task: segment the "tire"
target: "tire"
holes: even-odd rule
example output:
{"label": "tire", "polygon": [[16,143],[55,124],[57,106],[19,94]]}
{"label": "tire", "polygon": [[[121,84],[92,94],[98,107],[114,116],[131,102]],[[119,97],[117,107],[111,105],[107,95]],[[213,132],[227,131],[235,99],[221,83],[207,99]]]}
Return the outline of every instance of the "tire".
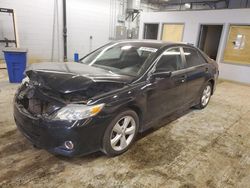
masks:
{"label": "tire", "polygon": [[210,82],[206,84],[201,93],[199,99],[199,104],[195,106],[195,108],[200,109],[204,109],[208,104],[210,100],[212,93],[212,85]]}
{"label": "tire", "polygon": [[131,145],[134,141],[138,132],[139,124],[139,118],[137,114],[137,113],[132,110],[125,110],[120,113],[115,117],[107,128],[104,134],[103,139],[103,152],[108,156],[114,156],[119,155],[127,151]]}

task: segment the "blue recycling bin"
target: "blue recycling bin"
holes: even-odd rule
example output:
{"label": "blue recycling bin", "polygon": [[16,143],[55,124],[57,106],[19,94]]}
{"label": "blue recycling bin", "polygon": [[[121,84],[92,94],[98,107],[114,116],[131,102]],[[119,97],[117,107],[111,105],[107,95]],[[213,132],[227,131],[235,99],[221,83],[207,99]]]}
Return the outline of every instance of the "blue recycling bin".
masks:
{"label": "blue recycling bin", "polygon": [[74,62],[78,62],[79,60],[79,54],[78,53],[74,53]]}
{"label": "blue recycling bin", "polygon": [[2,51],[4,52],[5,61],[7,65],[8,74],[10,83],[21,83],[23,78],[24,78],[24,72],[26,68],[27,60],[27,49],[15,48],[6,48]]}

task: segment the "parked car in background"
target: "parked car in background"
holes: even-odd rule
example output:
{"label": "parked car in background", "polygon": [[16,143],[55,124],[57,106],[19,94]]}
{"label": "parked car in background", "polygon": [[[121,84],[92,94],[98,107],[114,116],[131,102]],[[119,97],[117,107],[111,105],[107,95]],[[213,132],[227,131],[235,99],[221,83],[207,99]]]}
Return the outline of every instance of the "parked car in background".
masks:
{"label": "parked car in background", "polygon": [[168,43],[157,41],[127,41],[112,42],[96,50],[84,57],[77,63],[50,63],[32,64],[26,71],[26,77],[15,95],[14,104],[14,117],[18,128],[33,144],[50,152],[67,156],[74,156],[91,153],[97,151],[101,151],[110,156],[118,155],[128,150],[135,139],[138,132],[142,132],[153,126],[161,119],[181,109],[195,106],[201,109],[206,107],[215,90],[218,73],[218,65],[198,49],[188,44],[176,43]]}

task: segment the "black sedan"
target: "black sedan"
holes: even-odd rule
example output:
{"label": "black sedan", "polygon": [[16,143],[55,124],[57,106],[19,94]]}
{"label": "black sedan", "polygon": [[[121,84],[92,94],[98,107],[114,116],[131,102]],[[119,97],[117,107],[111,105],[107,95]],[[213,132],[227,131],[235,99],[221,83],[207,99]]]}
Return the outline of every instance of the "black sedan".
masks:
{"label": "black sedan", "polygon": [[218,75],[218,67],[216,63],[201,51],[191,45],[179,43],[167,43],[156,41],[121,41],[110,43],[96,50],[84,57],[77,63],[50,63],[32,64],[26,71],[26,77],[15,95],[14,104],[14,118],[18,128],[26,138],[39,148],[43,148],[53,153],[68,156],[74,156],[91,153],[97,151],[101,151],[110,156],[118,155],[126,151],[134,141],[138,132],[142,132],[152,127],[163,118],[181,109],[189,108],[194,106],[201,109],[207,106],[211,96],[214,92]]}

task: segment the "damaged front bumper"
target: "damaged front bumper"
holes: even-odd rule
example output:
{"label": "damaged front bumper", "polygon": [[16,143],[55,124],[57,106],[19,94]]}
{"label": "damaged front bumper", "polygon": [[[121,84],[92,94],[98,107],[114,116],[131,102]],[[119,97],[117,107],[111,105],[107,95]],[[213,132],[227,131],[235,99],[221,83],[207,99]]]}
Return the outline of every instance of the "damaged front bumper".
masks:
{"label": "damaged front bumper", "polygon": [[[38,147],[45,149],[52,153],[71,157],[91,153],[102,149],[102,138],[105,130],[112,118],[108,116],[98,115],[93,118],[75,121],[56,120],[50,117],[52,116],[36,115],[29,111],[29,107],[22,103],[18,97],[21,94],[18,92],[15,97],[14,102],[14,117],[16,124],[18,128],[28,140]],[[73,144],[72,148],[67,148],[67,141]],[[27,100],[32,100],[30,99],[24,99]]]}
{"label": "damaged front bumper", "polygon": [[[109,118],[105,119],[99,118],[85,120],[76,123],[82,126],[71,126],[76,122],[58,121],[48,120],[41,118],[37,118],[30,115],[25,112],[19,105],[15,103],[14,108],[14,118],[18,129],[22,132],[25,137],[35,145],[39,147],[47,150],[53,153],[71,157],[85,154],[92,153],[101,149],[102,143],[102,139],[104,132],[109,121]],[[71,141],[74,145],[73,149],[68,150],[65,146],[65,141]]]}

